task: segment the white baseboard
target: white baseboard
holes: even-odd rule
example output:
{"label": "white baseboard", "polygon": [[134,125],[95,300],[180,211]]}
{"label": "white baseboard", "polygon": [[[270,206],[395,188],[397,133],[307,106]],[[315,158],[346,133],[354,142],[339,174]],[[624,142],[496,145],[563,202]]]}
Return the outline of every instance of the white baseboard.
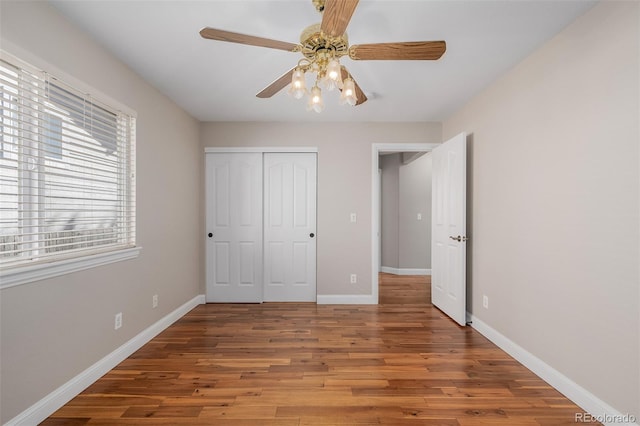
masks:
{"label": "white baseboard", "polygon": [[396,275],[431,275],[431,269],[427,269],[405,268],[395,268],[382,266],[380,269],[382,273],[388,273]]}
{"label": "white baseboard", "polygon": [[359,304],[363,305],[370,304],[377,304],[378,300],[374,300],[373,296],[369,295],[317,295],[316,304]]}
{"label": "white baseboard", "polygon": [[588,413],[593,422],[598,421],[606,425],[621,425],[638,426],[638,419],[631,415],[621,413],[558,371],[476,317],[467,312],[467,317],[472,321],[471,326],[480,333],[548,383],[580,407],[585,410],[584,414]]}
{"label": "white baseboard", "polygon": [[94,364],[6,423],[4,426],[35,425],[41,422],[129,356],[196,306],[205,303],[205,295],[198,295],[161,319]]}

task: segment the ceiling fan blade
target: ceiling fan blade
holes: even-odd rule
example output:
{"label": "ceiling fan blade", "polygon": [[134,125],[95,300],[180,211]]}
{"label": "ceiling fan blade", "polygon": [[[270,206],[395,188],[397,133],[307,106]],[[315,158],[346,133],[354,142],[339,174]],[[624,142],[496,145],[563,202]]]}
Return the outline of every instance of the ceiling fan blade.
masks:
{"label": "ceiling fan blade", "polygon": [[360,105],[368,100],[368,99],[356,81],[354,80],[355,87],[356,91],[356,95],[357,99],[356,106]]}
{"label": "ceiling fan blade", "polygon": [[344,34],[351,18],[358,4],[358,0],[326,0],[321,25],[321,30],[326,34],[332,37],[338,37]]}
{"label": "ceiling fan blade", "polygon": [[359,105],[367,101],[367,97],[361,89],[358,84],[353,77],[347,70],[345,66],[341,66],[341,76],[343,80],[349,77],[354,80],[355,90],[356,94],[356,98],[357,100],[355,106]]}
{"label": "ceiling fan blade", "polygon": [[445,41],[420,41],[416,42],[406,42],[390,43],[368,44],[354,45],[350,47],[349,52],[350,58],[356,60],[436,60],[440,58],[446,50],[446,45]]}
{"label": "ceiling fan blade", "polygon": [[269,98],[271,97],[291,83],[292,79],[292,75],[295,69],[295,67],[284,74],[260,92],[256,96],[259,98]]}
{"label": "ceiling fan blade", "polygon": [[202,38],[237,43],[256,46],[276,49],[294,52],[298,50],[299,45],[291,43],[254,36],[217,29],[206,27],[199,32]]}

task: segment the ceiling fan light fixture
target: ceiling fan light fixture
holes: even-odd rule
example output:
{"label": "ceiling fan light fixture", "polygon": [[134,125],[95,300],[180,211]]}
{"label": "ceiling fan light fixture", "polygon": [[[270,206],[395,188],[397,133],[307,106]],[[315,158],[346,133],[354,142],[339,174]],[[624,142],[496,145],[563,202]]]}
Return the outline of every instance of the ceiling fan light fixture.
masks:
{"label": "ceiling fan light fixture", "polygon": [[367,97],[357,83],[353,80],[344,66],[340,66],[339,58],[346,56],[353,60],[437,60],[446,52],[446,41],[419,41],[363,44],[350,46],[346,31],[347,27],[360,0],[311,0],[322,16],[321,22],[309,26],[302,31],[299,44],[292,43],[207,27],[200,31],[201,38],[269,48],[290,52],[302,53],[303,58],[298,62],[298,66],[290,70],[256,95],[259,98],[269,98],[290,84],[289,93],[292,97],[299,99],[309,92],[305,84],[305,75],[307,71],[316,74],[316,80],[309,99],[308,108],[320,112],[324,106],[318,83],[329,91],[338,88],[342,91],[340,98],[341,104],[359,105],[367,101]]}
{"label": "ceiling fan light fixture", "polygon": [[354,81],[350,76],[343,81],[343,85],[342,92],[340,98],[340,103],[343,104],[347,103],[352,106],[355,106],[357,102],[355,83]]}
{"label": "ceiling fan light fixture", "polygon": [[305,74],[304,70],[300,68],[296,68],[292,75],[292,81],[288,93],[296,99],[301,99],[307,92],[305,80]]}
{"label": "ceiling fan light fixture", "polygon": [[324,108],[324,102],[322,97],[321,90],[316,84],[311,90],[307,107],[307,110],[311,111],[312,110],[318,113],[322,112]]}

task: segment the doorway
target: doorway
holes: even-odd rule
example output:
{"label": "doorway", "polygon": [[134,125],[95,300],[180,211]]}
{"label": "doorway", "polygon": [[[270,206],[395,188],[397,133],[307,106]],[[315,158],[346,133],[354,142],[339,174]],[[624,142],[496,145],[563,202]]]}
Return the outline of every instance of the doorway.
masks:
{"label": "doorway", "polygon": [[441,144],[420,143],[422,144],[372,144],[372,240],[372,292],[373,300],[377,303],[379,300],[379,274],[381,267],[381,228],[381,175],[376,171],[380,170],[380,156],[385,154],[401,152],[409,153],[429,152]]}
{"label": "doorway", "polygon": [[431,289],[432,303],[459,324],[464,326],[466,322],[466,284],[465,280],[466,258],[466,189],[466,153],[467,135],[463,132],[440,144],[373,144],[372,150],[372,299],[379,301],[379,282],[378,273],[380,266],[379,261],[380,239],[380,186],[379,159],[380,153],[392,151],[432,151],[432,185],[432,278]]}
{"label": "doorway", "polygon": [[431,275],[431,247],[432,175],[431,152],[422,152],[403,152],[385,153],[380,156],[379,161],[381,176],[381,201],[380,258],[381,272],[399,275]]}

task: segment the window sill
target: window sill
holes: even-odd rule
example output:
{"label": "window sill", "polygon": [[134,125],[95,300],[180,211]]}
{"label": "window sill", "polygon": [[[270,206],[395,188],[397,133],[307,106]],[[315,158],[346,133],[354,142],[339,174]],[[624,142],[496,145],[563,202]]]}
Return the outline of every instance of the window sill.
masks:
{"label": "window sill", "polygon": [[135,247],[126,249],[119,250],[48,263],[22,267],[14,269],[0,271],[0,289],[3,289],[63,275],[121,261],[137,258],[142,247]]}

